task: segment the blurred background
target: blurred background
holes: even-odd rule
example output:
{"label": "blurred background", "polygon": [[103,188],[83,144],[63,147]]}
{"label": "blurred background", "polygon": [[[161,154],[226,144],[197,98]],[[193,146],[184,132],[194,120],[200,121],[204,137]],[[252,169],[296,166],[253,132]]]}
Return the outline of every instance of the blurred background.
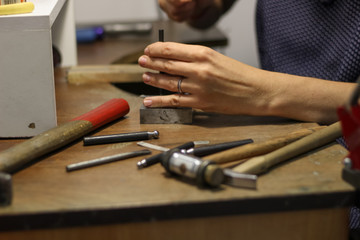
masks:
{"label": "blurred background", "polygon": [[[75,0],[75,20],[78,31],[90,26],[111,25],[112,27],[116,24],[123,23],[127,26],[140,28],[139,31],[147,32],[147,25],[141,23],[147,23],[159,20],[168,19],[159,8],[156,0],[103,0],[99,1],[91,0]],[[228,39],[228,45],[220,51],[226,55],[248,64],[257,67],[259,66],[256,46],[255,25],[255,9],[256,1],[252,0],[242,0],[236,2],[232,9],[217,23],[216,27],[225,34]]]}

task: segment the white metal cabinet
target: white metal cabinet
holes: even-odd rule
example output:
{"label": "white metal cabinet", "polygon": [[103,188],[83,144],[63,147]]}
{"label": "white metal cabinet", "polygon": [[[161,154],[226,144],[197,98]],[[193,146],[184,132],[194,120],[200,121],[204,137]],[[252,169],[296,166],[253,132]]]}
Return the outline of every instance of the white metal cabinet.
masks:
{"label": "white metal cabinet", "polygon": [[62,66],[76,65],[77,61],[74,15],[73,0],[27,0],[34,3],[35,7],[33,13],[4,16],[0,16],[0,137],[24,137],[33,136],[57,125],[52,48],[53,43],[59,50],[62,57]]}

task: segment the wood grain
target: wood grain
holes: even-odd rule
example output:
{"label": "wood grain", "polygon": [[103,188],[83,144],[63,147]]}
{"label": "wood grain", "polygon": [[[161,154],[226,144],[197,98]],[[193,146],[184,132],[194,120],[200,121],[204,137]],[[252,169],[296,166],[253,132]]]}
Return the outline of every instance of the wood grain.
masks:
{"label": "wood grain", "polygon": [[112,65],[91,65],[75,66],[70,68],[67,72],[67,79],[69,83],[74,84],[94,83],[98,82],[109,83],[113,82],[114,83],[142,82],[142,74],[148,70],[141,67],[137,64],[116,64]]}

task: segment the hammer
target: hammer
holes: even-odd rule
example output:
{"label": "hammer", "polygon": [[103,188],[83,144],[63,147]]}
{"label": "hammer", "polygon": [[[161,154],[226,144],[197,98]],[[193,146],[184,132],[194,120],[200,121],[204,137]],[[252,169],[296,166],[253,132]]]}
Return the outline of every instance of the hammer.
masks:
{"label": "hammer", "polygon": [[249,159],[245,163],[241,164],[233,169],[234,171],[242,173],[254,174],[258,174],[262,173],[266,171],[271,167],[275,165],[304,153],[320,147],[325,145],[333,141],[342,136],[342,131],[341,126],[339,121],[335,123],[309,135],[291,143],[285,146],[267,154]]}
{"label": "hammer", "polygon": [[126,115],[129,111],[129,104],[123,99],[112,99],[94,109],[61,125],[46,131],[32,138],[14,146],[0,153],[0,205],[7,205],[11,204],[12,196],[12,182],[10,173],[20,169],[21,167],[35,159],[62,147],[68,144],[90,132],[110,122]]}

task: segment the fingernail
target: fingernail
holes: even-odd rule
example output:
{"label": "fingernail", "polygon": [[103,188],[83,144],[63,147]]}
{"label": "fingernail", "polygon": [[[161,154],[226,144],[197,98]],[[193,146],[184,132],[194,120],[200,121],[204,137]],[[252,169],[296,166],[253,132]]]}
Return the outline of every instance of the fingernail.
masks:
{"label": "fingernail", "polygon": [[148,99],[144,99],[144,103],[143,101],[144,106],[148,107],[152,105],[152,100]]}
{"label": "fingernail", "polygon": [[141,64],[142,65],[146,64],[147,59],[143,56],[141,56],[138,61],[140,65]]}
{"label": "fingernail", "polygon": [[145,83],[151,82],[150,81],[150,76],[146,73],[145,72],[142,76]]}
{"label": "fingernail", "polygon": [[144,51],[144,52],[147,56],[149,54],[149,50],[147,46]]}

